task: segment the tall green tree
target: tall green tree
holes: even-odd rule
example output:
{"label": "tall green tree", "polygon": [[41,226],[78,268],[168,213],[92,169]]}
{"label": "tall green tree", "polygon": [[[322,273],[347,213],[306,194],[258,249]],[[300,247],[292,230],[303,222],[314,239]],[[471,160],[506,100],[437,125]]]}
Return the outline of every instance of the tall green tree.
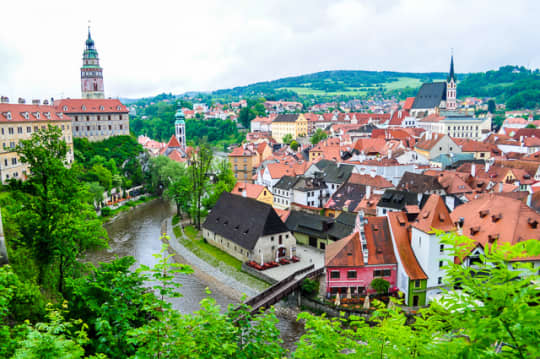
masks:
{"label": "tall green tree", "polygon": [[202,204],[203,195],[205,196],[210,185],[209,177],[208,177],[212,162],[213,156],[212,151],[206,143],[201,143],[199,147],[195,149],[191,152],[189,170],[190,179],[191,179],[193,199],[191,205],[191,217],[197,229],[201,230],[201,214],[203,213]]}
{"label": "tall green tree", "polygon": [[321,129],[317,129],[313,135],[311,137],[310,142],[314,145],[318,144],[321,141],[327,138],[328,134]]}
{"label": "tall green tree", "polygon": [[61,138],[62,134],[59,128],[50,125],[45,129],[35,132],[30,139],[21,141],[16,150],[22,162],[29,165],[30,172],[26,181],[12,184],[17,199],[21,202],[22,208],[15,216],[22,236],[12,246],[22,246],[30,249],[33,258],[39,265],[39,284],[45,284],[45,274],[49,274],[58,291],[63,293],[65,278],[80,266],[77,260],[87,249],[106,246],[107,235],[96,215],[94,209],[86,200],[89,196],[85,187],[78,182],[75,170],[67,167],[66,157],[68,149],[66,144]]}

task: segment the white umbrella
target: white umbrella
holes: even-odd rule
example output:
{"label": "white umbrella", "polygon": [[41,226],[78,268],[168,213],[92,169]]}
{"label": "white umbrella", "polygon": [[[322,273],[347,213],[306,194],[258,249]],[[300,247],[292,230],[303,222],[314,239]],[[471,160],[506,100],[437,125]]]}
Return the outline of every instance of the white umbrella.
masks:
{"label": "white umbrella", "polygon": [[341,302],[340,304],[340,298],[339,291],[336,295],[335,299],[335,303],[333,303],[337,306],[340,306]]}
{"label": "white umbrella", "polygon": [[366,295],[364,302],[363,308],[365,309],[369,309],[370,307],[370,302],[369,295]]}
{"label": "white umbrella", "polygon": [[347,294],[346,298],[349,299],[351,299],[351,287],[348,287],[347,290]]}

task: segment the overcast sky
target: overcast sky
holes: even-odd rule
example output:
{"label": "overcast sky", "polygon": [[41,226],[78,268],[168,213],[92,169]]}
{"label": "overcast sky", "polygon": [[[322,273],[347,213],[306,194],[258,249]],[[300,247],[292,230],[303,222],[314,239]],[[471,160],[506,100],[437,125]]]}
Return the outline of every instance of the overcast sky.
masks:
{"label": "overcast sky", "polygon": [[412,71],[417,72],[448,71],[450,51],[454,47],[456,72],[484,71],[508,64],[522,65],[532,68],[540,68],[540,0],[450,0],[446,1],[428,0],[245,0],[107,1],[52,0],[48,1],[4,1],[1,6],[0,33],[0,94],[9,96],[12,103],[17,98],[80,97],[80,69],[89,20],[103,71],[106,97],[134,97],[149,96],[164,92],[179,93],[196,90],[213,90],[319,71],[340,69]]}

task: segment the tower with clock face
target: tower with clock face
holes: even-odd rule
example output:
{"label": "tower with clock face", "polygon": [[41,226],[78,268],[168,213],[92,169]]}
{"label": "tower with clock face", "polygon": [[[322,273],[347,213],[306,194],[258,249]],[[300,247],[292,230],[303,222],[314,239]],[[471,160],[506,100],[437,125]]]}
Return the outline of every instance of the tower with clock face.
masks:
{"label": "tower with clock face", "polygon": [[86,41],[86,47],[83,54],[83,65],[81,68],[81,86],[82,98],[87,99],[100,99],[104,98],[104,89],[102,68],[100,67],[98,53],[94,46],[94,41],[91,37],[90,28],[88,30],[88,37]]}

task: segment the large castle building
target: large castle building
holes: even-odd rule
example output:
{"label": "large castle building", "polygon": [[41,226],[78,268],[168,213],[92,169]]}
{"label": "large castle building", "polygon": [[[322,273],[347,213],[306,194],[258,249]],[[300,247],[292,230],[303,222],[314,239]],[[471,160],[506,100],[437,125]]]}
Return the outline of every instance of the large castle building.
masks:
{"label": "large castle building", "polygon": [[98,53],[95,47],[95,43],[91,36],[90,29],[88,29],[88,37],[85,43],[86,46],[83,55],[83,65],[81,68],[81,89],[82,99],[64,99],[54,101],[54,105],[57,111],[64,113],[73,119],[72,128],[74,138],[86,138],[91,141],[98,141],[106,139],[112,136],[123,135],[129,135],[129,109],[117,99],[106,99],[104,94],[103,71],[99,63]]}

